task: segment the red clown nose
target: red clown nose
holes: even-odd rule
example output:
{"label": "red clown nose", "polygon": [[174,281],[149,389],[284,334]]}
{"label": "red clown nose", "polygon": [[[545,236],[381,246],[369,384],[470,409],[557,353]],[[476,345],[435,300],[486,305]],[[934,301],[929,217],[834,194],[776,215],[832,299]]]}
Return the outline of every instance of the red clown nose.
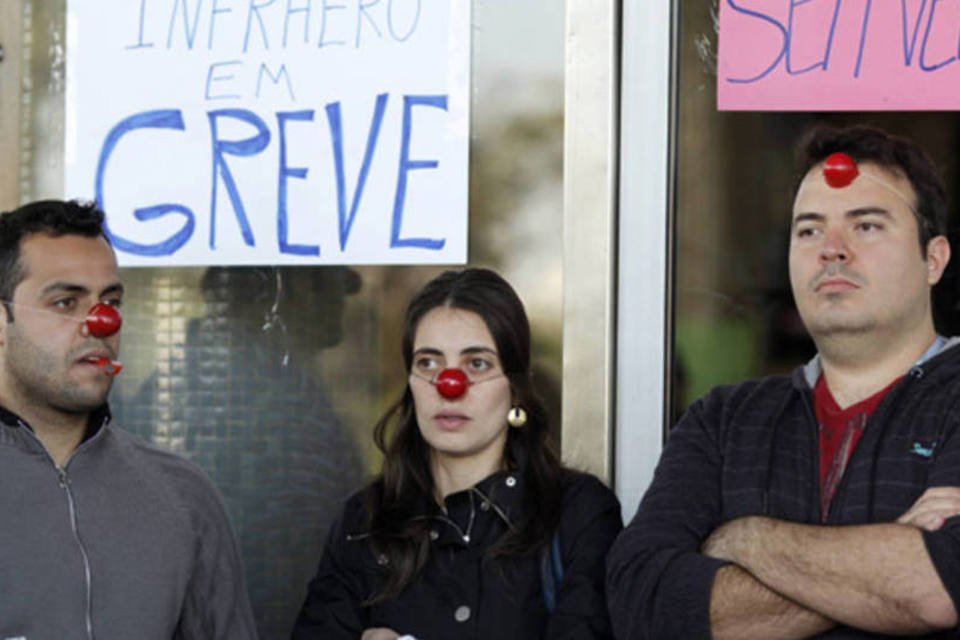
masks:
{"label": "red clown nose", "polygon": [[448,368],[440,372],[436,378],[435,385],[439,394],[445,398],[450,399],[458,398],[466,393],[469,382],[465,373],[460,369],[452,369]]}
{"label": "red clown nose", "polygon": [[90,309],[85,319],[86,326],[90,335],[97,338],[103,338],[108,337],[118,332],[121,328],[122,320],[118,309],[114,306],[102,303],[98,303]]}
{"label": "red clown nose", "polygon": [[835,152],[827,157],[824,162],[823,171],[824,178],[828,185],[834,188],[842,188],[848,186],[858,176],[859,172],[855,162],[848,154],[841,152]]}

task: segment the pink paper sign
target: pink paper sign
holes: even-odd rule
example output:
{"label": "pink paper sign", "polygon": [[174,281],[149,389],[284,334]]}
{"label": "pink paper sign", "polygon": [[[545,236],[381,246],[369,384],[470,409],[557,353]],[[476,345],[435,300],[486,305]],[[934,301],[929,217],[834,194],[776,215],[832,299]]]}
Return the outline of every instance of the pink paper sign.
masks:
{"label": "pink paper sign", "polygon": [[718,78],[718,109],[723,110],[817,110],[960,110],[960,0],[720,0],[720,22]]}

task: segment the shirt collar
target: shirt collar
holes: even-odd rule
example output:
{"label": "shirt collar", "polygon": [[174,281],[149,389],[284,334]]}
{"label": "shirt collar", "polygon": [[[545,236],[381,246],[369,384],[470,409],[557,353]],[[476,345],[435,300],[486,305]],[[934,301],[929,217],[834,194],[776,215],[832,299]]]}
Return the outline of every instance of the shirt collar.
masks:
{"label": "shirt collar", "polygon": [[487,527],[481,520],[489,522],[490,517],[499,520],[508,530],[521,520],[523,504],[523,473],[518,469],[494,473],[472,487],[449,495],[444,500],[443,506],[433,503],[426,517],[435,522],[431,537],[437,544],[452,544],[461,545],[468,544],[470,536]]}

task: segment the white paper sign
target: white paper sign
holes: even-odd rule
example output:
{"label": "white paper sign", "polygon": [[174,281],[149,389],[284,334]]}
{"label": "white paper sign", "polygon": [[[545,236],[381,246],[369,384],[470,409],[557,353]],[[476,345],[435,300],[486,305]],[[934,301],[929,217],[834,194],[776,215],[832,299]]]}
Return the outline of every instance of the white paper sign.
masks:
{"label": "white paper sign", "polygon": [[461,263],[466,261],[470,37],[470,1],[456,0],[68,0],[66,196],[94,199],[107,211],[109,232],[122,265]]}

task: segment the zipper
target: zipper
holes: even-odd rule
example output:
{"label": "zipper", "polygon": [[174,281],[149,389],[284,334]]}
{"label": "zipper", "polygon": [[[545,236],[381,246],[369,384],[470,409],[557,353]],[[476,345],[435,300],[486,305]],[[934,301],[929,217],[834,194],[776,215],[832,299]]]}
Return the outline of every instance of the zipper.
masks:
{"label": "zipper", "polygon": [[44,454],[56,471],[60,487],[64,490],[68,506],[71,530],[81,556],[84,574],[85,602],[85,626],[87,640],[94,640],[92,616],[92,574],[88,554],[79,533],[78,518],[78,511],[70,485],[70,480],[66,469],[77,453],[97,439],[103,430],[105,423],[101,427],[100,431],[90,439],[80,444],[67,460],[63,468],[58,466],[39,438],[24,422],[19,421],[18,426],[39,445]]}
{"label": "zipper", "polygon": [[75,541],[80,552],[84,571],[85,597],[85,623],[88,640],[94,640],[92,620],[92,581],[90,565],[88,555],[79,534],[77,518],[77,511],[73,495],[70,486],[70,479],[65,469],[57,468],[60,485],[64,489],[68,504],[72,531]]}

